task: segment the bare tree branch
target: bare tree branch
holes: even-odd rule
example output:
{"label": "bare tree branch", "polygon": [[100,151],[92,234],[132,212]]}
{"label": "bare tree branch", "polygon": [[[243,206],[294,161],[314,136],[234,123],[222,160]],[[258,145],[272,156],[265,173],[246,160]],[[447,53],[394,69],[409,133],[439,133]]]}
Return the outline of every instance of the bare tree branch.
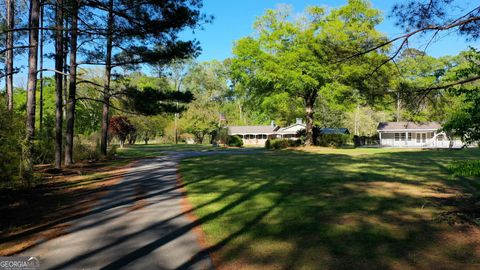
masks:
{"label": "bare tree branch", "polygon": [[352,59],[369,53],[386,46],[391,44],[397,41],[402,40],[402,45],[398,48],[400,49],[406,44],[406,40],[417,34],[426,32],[431,31],[443,31],[447,30],[467,24],[474,22],[480,21],[480,16],[474,16],[476,17],[471,17],[467,19],[461,20],[456,20],[451,23],[444,25],[433,25],[421,28],[416,30],[397,37],[384,42],[364,51],[359,52],[338,61],[341,62],[347,61]]}

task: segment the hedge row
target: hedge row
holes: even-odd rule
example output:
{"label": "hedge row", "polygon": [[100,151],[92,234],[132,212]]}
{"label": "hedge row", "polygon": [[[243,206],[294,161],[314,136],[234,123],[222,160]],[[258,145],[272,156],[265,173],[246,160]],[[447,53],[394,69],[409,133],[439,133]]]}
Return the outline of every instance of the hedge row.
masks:
{"label": "hedge row", "polygon": [[300,139],[296,140],[280,139],[268,139],[265,144],[265,148],[270,149],[282,149],[290,147],[298,147],[302,145],[302,141]]}

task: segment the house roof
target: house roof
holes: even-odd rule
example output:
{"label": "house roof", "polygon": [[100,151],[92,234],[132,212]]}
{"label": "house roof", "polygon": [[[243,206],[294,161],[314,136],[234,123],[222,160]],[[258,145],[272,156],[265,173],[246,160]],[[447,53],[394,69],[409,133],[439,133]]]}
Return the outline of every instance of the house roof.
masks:
{"label": "house roof", "polygon": [[320,131],[320,133],[325,134],[349,134],[349,130],[346,128],[321,128]]}
{"label": "house roof", "polygon": [[297,123],[292,125],[283,128],[279,128],[277,133],[284,134],[296,134],[299,130],[307,128],[305,124]]}
{"label": "house roof", "polygon": [[236,134],[273,134],[280,127],[276,126],[267,125],[265,126],[229,126],[228,129],[229,134],[233,135]]}
{"label": "house roof", "polygon": [[378,131],[400,130],[437,130],[441,128],[440,124],[436,122],[426,122],[422,123],[408,122],[380,122],[377,128]]}

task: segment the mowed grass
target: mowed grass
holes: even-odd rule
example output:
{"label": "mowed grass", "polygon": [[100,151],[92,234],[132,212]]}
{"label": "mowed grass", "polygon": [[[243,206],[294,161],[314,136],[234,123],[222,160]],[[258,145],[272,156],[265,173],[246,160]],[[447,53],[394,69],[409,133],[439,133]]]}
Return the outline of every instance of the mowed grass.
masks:
{"label": "mowed grass", "polygon": [[144,158],[153,157],[165,154],[173,151],[177,152],[186,151],[215,151],[228,150],[221,147],[214,147],[210,145],[190,144],[178,143],[180,144],[147,144],[149,145],[142,144],[126,145],[125,148],[118,148],[117,152],[117,156],[121,158]]}
{"label": "mowed grass", "polygon": [[457,203],[465,196],[476,196],[480,190],[480,178],[453,178],[449,176],[447,166],[453,160],[480,159],[480,151],[476,149],[457,151],[434,151],[386,149],[322,149],[312,148],[302,151],[271,151],[249,155],[209,156],[186,159],[181,162],[180,171],[191,203],[205,233],[215,264],[224,269],[480,269],[480,232],[476,226],[465,223],[447,223],[438,218],[441,213],[457,210]]}

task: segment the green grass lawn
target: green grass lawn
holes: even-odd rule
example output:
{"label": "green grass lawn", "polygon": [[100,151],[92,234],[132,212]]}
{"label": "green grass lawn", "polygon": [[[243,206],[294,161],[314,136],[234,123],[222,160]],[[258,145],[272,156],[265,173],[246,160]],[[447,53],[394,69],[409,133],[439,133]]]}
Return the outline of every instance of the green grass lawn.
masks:
{"label": "green grass lawn", "polygon": [[218,147],[214,147],[210,145],[186,144],[147,144],[149,145],[141,144],[136,144],[134,145],[126,145],[124,149],[118,148],[118,157],[125,158],[140,158],[158,156],[170,151],[216,151],[227,150],[224,148]]}
{"label": "green grass lawn", "polygon": [[480,230],[455,214],[450,218],[446,212],[460,210],[466,196],[477,196],[480,189],[480,178],[452,178],[448,173],[447,166],[451,161],[469,159],[480,159],[480,150],[476,149],[457,151],[401,151],[397,149],[313,149],[306,151],[272,151],[247,155],[211,156],[190,158],[182,161],[180,169],[191,202],[206,234],[215,263],[226,269],[465,269],[480,269]]}

